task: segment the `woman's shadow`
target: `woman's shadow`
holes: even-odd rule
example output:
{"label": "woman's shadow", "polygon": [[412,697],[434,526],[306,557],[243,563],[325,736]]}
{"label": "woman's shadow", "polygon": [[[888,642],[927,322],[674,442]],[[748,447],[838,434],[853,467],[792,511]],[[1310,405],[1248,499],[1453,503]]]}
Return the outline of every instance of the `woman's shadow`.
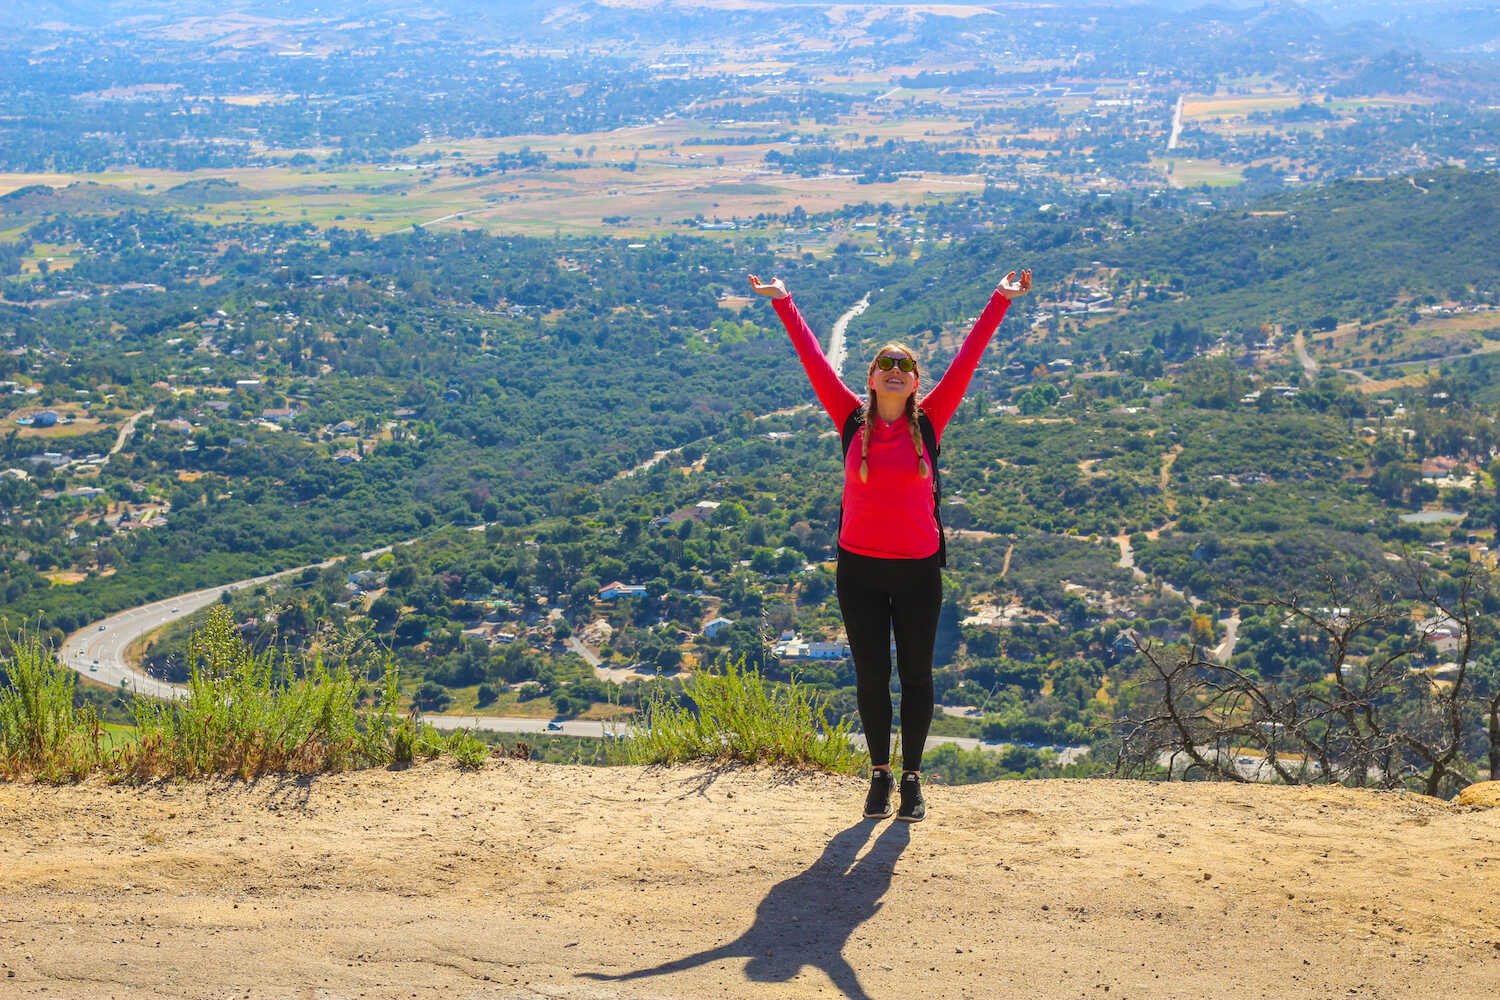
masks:
{"label": "woman's shadow", "polygon": [[581,977],[601,981],[628,981],[683,971],[725,959],[746,958],[745,978],[757,982],[786,982],[797,976],[806,965],[821,969],[847,997],[870,1000],[843,951],[854,931],[877,912],[893,878],[896,862],[910,840],[910,826],[894,822],[880,835],[864,857],[856,859],[875,824],[865,820],[835,835],[817,860],[803,872],[775,885],[756,908],[754,923],[742,935],[726,944],[654,966],[621,974],[581,973]]}

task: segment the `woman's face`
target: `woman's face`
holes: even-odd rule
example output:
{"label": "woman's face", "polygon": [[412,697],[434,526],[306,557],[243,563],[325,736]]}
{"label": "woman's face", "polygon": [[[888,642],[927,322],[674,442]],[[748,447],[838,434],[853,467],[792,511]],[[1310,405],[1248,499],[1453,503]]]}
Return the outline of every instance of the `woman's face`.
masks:
{"label": "woman's face", "polygon": [[[868,384],[873,393],[892,396],[903,400],[916,391],[920,375],[915,366],[915,360],[908,352],[888,346],[880,351],[871,367]],[[912,370],[902,371],[903,363]],[[889,370],[883,370],[886,363],[890,363]]]}

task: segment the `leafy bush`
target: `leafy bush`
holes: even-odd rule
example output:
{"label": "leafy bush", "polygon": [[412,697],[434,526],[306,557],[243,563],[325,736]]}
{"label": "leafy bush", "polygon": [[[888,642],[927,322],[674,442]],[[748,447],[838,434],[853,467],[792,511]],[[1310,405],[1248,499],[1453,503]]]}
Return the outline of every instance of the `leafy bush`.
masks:
{"label": "leafy bush", "polygon": [[387,763],[391,758],[388,731],[395,693],[393,673],[373,719],[362,721],[358,706],[360,684],[354,673],[344,664],[331,668],[316,660],[300,679],[277,667],[271,653],[255,654],[245,645],[227,608],[216,606],[210,610],[205,627],[190,640],[188,696],[165,704],[138,698],[133,708],[140,734],[139,744],[123,750],[120,770],[135,777],[235,774],[245,778],[270,772],[314,773]]}
{"label": "leafy bush", "polygon": [[12,777],[26,772],[46,781],[77,780],[97,766],[101,758],[99,721],[92,710],[76,711],[74,705],[75,674],[59,665],[37,635],[23,633],[14,640],[10,656],[3,669],[4,684],[0,686],[0,775]]}
{"label": "leafy bush", "polygon": [[0,777],[30,776],[49,781],[77,780],[97,770],[119,778],[234,776],[248,778],[267,773],[317,773],[406,762],[448,754],[464,767],[478,767],[489,756],[489,747],[465,730],[443,736],[413,713],[397,722],[394,711],[399,695],[396,670],[387,663],[382,693],[373,711],[361,708],[359,676],[345,663],[331,668],[316,659],[297,678],[270,654],[255,654],[244,644],[226,607],[211,608],[204,628],[190,639],[190,674],[186,697],[165,704],[137,697],[133,705],[139,738],[106,751],[97,715],[74,709],[75,675],[60,664],[38,636],[22,634],[13,644],[0,685]]}
{"label": "leafy bush", "polygon": [[621,762],[637,764],[674,764],[692,761],[719,761],[819,769],[837,773],[856,773],[864,764],[864,758],[850,743],[852,724],[848,719],[830,727],[826,704],[814,691],[797,682],[776,685],[763,679],[758,671],[745,668],[743,662],[727,661],[721,666],[700,669],[685,683],[684,694],[691,706],[659,690],[647,701],[644,725],[631,728],[619,748]]}

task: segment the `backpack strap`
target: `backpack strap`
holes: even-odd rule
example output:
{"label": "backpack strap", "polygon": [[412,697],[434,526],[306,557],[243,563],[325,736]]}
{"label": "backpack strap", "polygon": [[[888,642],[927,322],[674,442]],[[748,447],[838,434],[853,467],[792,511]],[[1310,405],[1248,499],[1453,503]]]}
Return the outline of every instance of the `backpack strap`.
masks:
{"label": "backpack strap", "polygon": [[842,452],[846,459],[853,442],[854,436],[864,422],[866,409],[865,405],[858,405],[846,419],[841,430],[841,438]]}
{"label": "backpack strap", "polygon": [[938,460],[940,449],[935,428],[925,411],[918,407],[918,425],[926,450],[932,459],[933,493],[933,509],[935,521],[938,528],[940,541],[938,553],[940,567],[947,567],[946,547],[946,535],[941,518],[941,502],[942,498],[941,475]]}
{"label": "backpack strap", "polygon": [[[939,532],[940,543],[938,553],[940,566],[947,566],[945,531],[941,519],[941,478],[938,463],[940,448],[935,427],[926,412],[919,407],[917,411],[919,430],[927,453],[931,458],[933,485],[933,513]],[[842,452],[846,461],[855,436],[865,421],[866,406],[860,405],[847,417],[841,429]],[[843,511],[841,503],[835,539],[841,534]]]}

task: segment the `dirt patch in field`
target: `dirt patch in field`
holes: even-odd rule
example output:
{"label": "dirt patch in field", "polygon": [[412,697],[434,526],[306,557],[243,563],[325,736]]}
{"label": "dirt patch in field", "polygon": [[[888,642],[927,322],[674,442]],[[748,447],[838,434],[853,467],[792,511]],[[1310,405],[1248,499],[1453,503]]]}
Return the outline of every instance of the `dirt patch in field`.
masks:
{"label": "dirt patch in field", "polygon": [[82,582],[88,578],[88,574],[84,572],[70,571],[53,571],[40,574],[52,584],[58,586],[66,586],[75,585]]}

